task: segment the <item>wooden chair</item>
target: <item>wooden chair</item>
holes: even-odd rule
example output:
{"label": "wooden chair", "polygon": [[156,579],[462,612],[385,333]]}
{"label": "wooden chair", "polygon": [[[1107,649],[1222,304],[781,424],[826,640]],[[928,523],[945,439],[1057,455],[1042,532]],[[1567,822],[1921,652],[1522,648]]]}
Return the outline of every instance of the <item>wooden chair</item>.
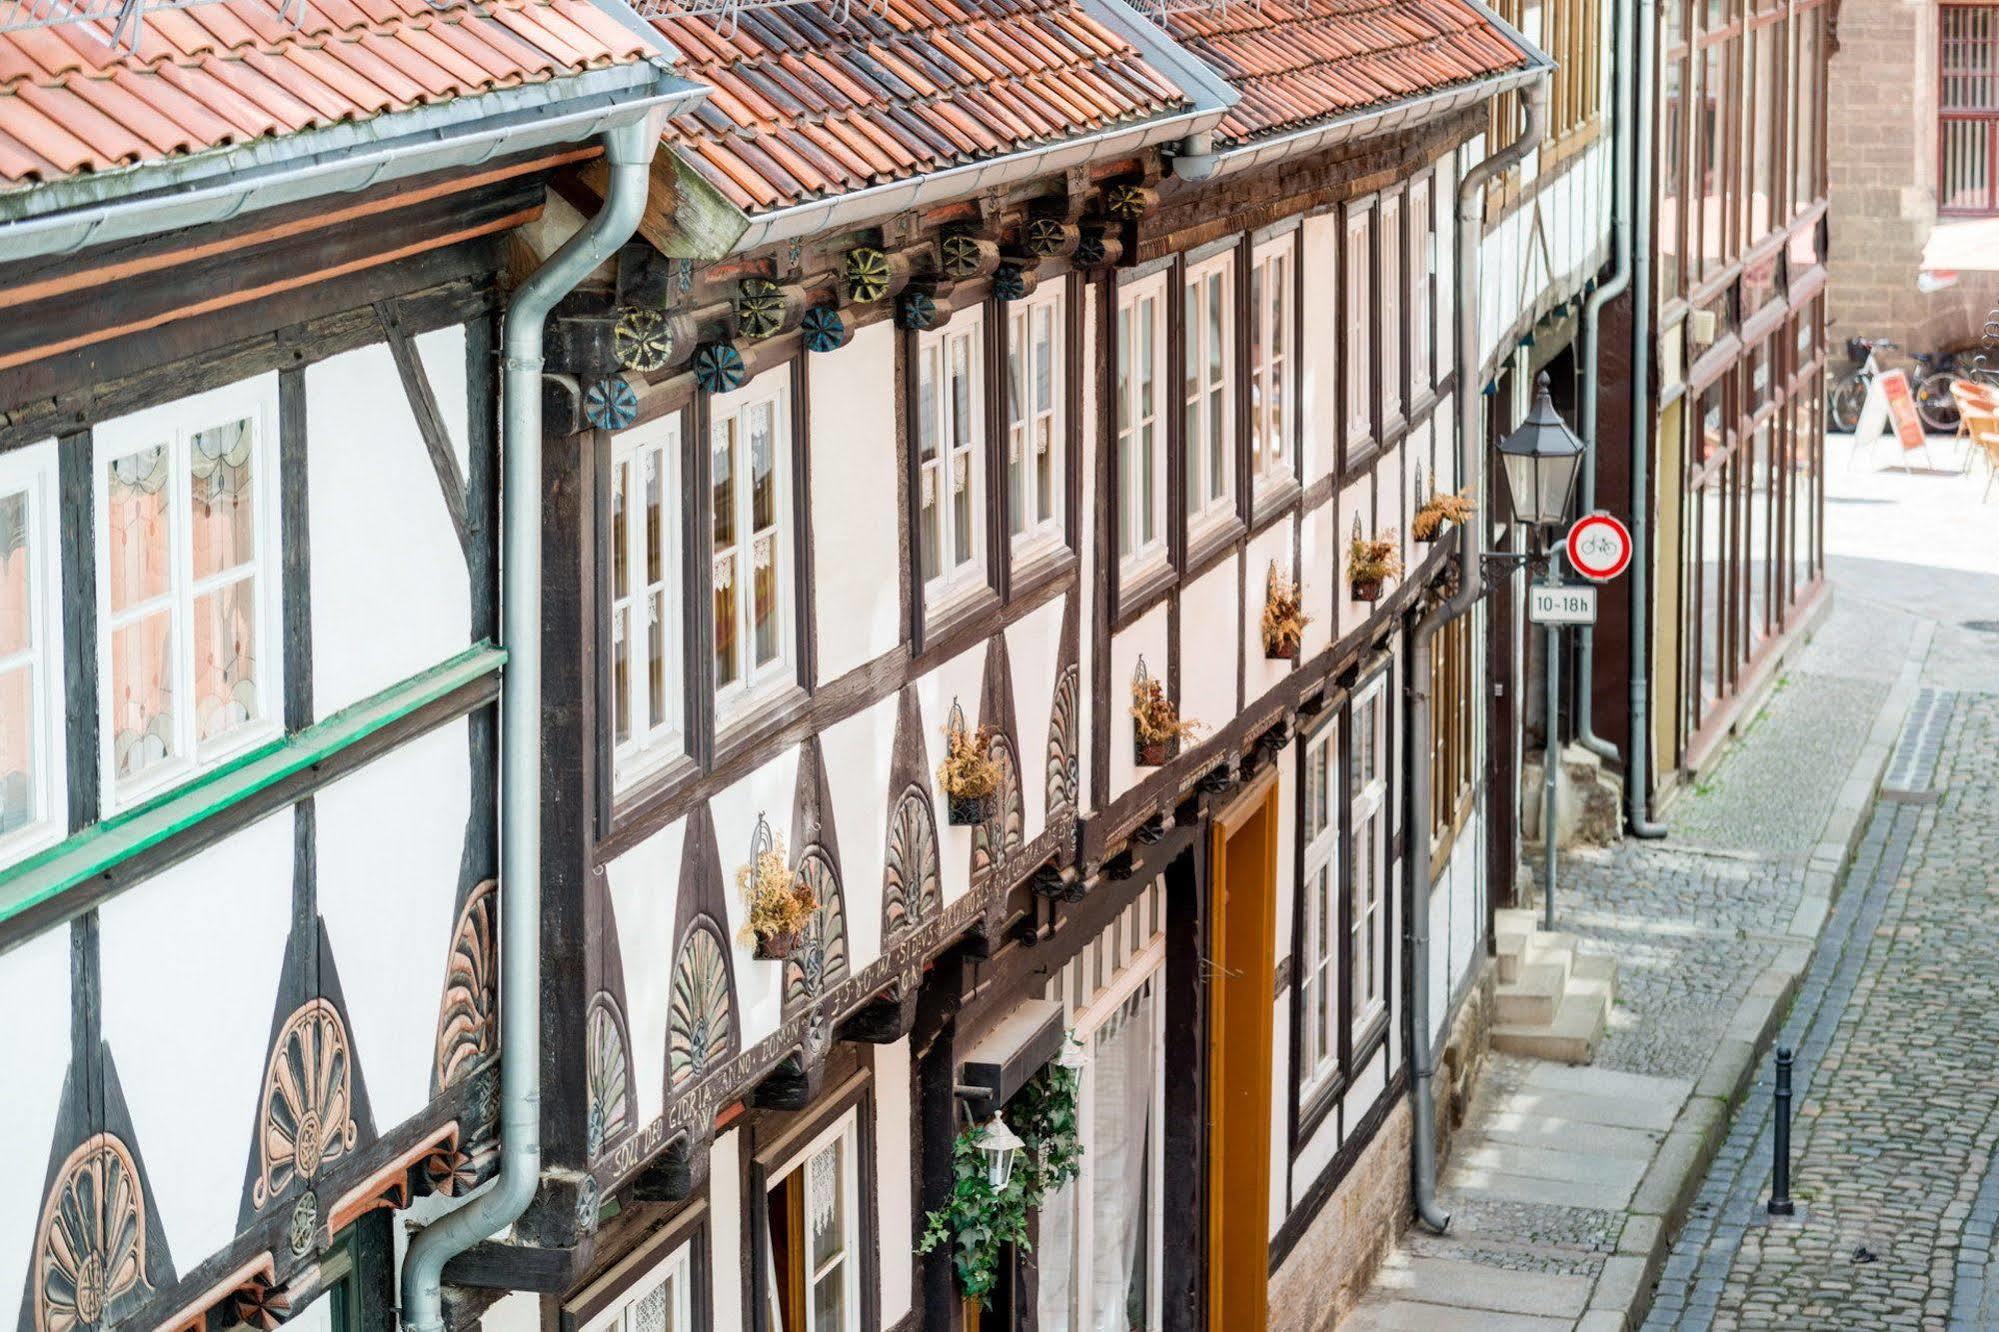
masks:
{"label": "wooden chair", "polygon": [[1961,471],[1968,471],[1974,454],[1981,452],[1979,446],[1971,435],[1970,421],[1975,416],[1999,416],[1999,391],[1977,381],[1960,378],[1952,381],[1951,392],[1959,413],[1960,421],[1958,438],[1967,441],[1967,447],[1961,461]]}
{"label": "wooden chair", "polygon": [[1962,419],[1974,447],[1983,457],[1988,476],[1986,485],[1981,497],[1981,504],[1989,499],[1995,484],[1999,482],[1999,410],[1976,410],[1962,411]]}

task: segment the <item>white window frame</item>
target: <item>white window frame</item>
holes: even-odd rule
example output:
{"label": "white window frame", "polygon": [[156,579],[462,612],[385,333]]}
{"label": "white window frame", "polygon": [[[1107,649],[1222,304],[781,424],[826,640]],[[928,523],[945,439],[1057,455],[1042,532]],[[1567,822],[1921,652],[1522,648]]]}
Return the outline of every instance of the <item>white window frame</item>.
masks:
{"label": "white window frame", "polygon": [[1407,244],[1404,199],[1400,190],[1387,192],[1380,198],[1377,229],[1380,276],[1376,286],[1379,299],[1377,343],[1380,347],[1380,418],[1385,427],[1402,419],[1404,406],[1403,367],[1408,329],[1406,317],[1407,278],[1403,255]]}
{"label": "white window frame", "polygon": [[[1067,317],[1066,282],[1056,281],[1029,298],[1007,305],[1006,475],[1008,484],[1010,548],[1016,560],[1064,543],[1066,535],[1067,428]],[[1022,406],[1036,385],[1037,324],[1046,319],[1050,401],[1024,410]],[[1049,482],[1049,514],[1045,517],[1034,516],[1038,478],[1036,471],[1044,440]]]}
{"label": "white window frame", "polygon": [[[1299,376],[1297,288],[1297,234],[1295,230],[1267,241],[1253,251],[1249,318],[1254,322],[1250,374],[1251,472],[1260,500],[1263,487],[1297,478]],[[1267,388],[1275,381],[1275,393]]]}
{"label": "white window frame", "polygon": [[0,456],[0,498],[24,497],[28,532],[24,553],[27,559],[28,646],[0,660],[0,670],[29,669],[30,749],[36,817],[0,839],[0,866],[10,864],[65,837],[67,830],[66,719],[57,466],[57,443],[52,438]]}
{"label": "white window frame", "polygon": [[[917,423],[917,482],[915,543],[926,612],[933,614],[990,585],[985,510],[987,443],[985,436],[986,346],[983,311],[977,306],[962,310],[944,326],[919,334],[916,353],[917,411],[922,414],[933,352],[938,374],[931,400],[934,419]],[[951,356],[957,345],[966,345],[970,388],[967,406],[968,442],[960,447],[952,444],[955,410],[949,393]],[[969,559],[954,563],[949,558],[959,534],[948,487],[961,460],[966,471]],[[948,567],[937,571],[924,566],[921,522],[924,487],[935,487],[939,563]],[[921,431],[927,427],[936,430],[938,457],[927,462],[921,457]]]}
{"label": "white window frame", "polygon": [[[1387,794],[1387,754],[1389,723],[1385,704],[1388,673],[1383,670],[1358,689],[1351,704],[1352,732],[1350,747],[1351,776],[1348,813],[1353,865],[1348,875],[1350,970],[1348,981],[1351,1043],[1357,1046],[1386,1010],[1385,944],[1390,892],[1387,881],[1389,826]],[[1372,873],[1363,874],[1361,861],[1367,841],[1364,832],[1374,826]],[[1372,756],[1372,772],[1363,772],[1362,755]],[[1371,743],[1363,743],[1362,726],[1371,729]],[[1371,886],[1372,898],[1363,897]]]}
{"label": "white window frame", "polygon": [[[92,462],[96,601],[101,817],[128,809],[281,735],[285,709],[283,643],[278,378],[273,372],[130,414],[93,428]],[[169,603],[173,652],[174,755],[121,783],[116,771],[109,553],[109,488],[104,477],[113,460],[164,444],[170,453],[168,528],[170,571],[167,590],[153,600]],[[261,715],[218,740],[197,745],[193,684],[193,603],[199,595],[242,575],[214,575],[196,584],[192,572],[191,438],[197,433],[247,419],[253,427],[254,556],[257,680]]]}
{"label": "white window frame", "polygon": [[[839,1266],[842,1287],[840,1332],[860,1332],[862,1312],[862,1246],[868,1241],[861,1224],[859,1104],[850,1108],[802,1148],[788,1156],[779,1167],[765,1172],[763,1195],[755,1204],[768,1209],[770,1195],[794,1173],[804,1172],[806,1229],[801,1245],[807,1265],[805,1291],[808,1321],[817,1282]],[[824,1151],[832,1149],[836,1142],[844,1146],[841,1159],[845,1166],[837,1185],[841,1192],[842,1245],[839,1257],[816,1271],[812,1270],[810,1223],[814,1202],[810,1162]],[[774,1328],[780,1325],[777,1288],[781,1273],[766,1227],[764,1248],[766,1305]]]}
{"label": "white window frame", "polygon": [[[612,783],[615,792],[685,754],[685,661],[682,615],[685,593],[682,575],[681,491],[682,417],[677,411],[617,435],[613,441],[608,522],[611,541],[616,540],[621,474],[626,507],[625,556],[628,584],[621,598],[616,583],[616,551],[607,572],[610,612],[606,633],[612,662],[611,734],[613,758]],[[645,578],[646,533],[645,468],[656,465],[661,481],[659,502],[662,554],[659,578]],[[661,608],[665,716],[652,723],[646,689],[652,658],[649,623],[641,623],[657,603]],[[621,642],[628,646],[630,663],[621,692],[615,669]],[[622,705],[631,721],[627,737],[618,739],[617,710]]]}
{"label": "white window frame", "polygon": [[1409,315],[1411,322],[1409,378],[1412,392],[1419,396],[1435,388],[1436,279],[1436,242],[1435,209],[1433,201],[1434,175],[1427,172],[1409,185],[1408,216],[1411,230]]}
{"label": "white window frame", "polygon": [[694,1329],[694,1291],[693,1238],[691,1234],[644,1275],[631,1283],[623,1294],[584,1325],[582,1332],[638,1332],[637,1307],[662,1288],[666,1288],[670,1327],[679,1332]]}
{"label": "white window frame", "polygon": [[[1305,804],[1300,823],[1308,836],[1302,856],[1296,907],[1303,919],[1296,970],[1299,985],[1300,1063],[1297,1079],[1301,1103],[1309,1100],[1338,1076],[1341,1048],[1339,1017],[1346,998],[1340,986],[1341,909],[1345,872],[1340,850],[1342,781],[1338,724],[1334,721],[1320,727],[1303,745],[1299,780]],[[1325,771],[1317,789],[1324,808],[1319,828],[1312,830],[1310,769],[1317,762]]]}
{"label": "white window frame", "polygon": [[1372,201],[1350,206],[1343,225],[1342,284],[1346,292],[1344,342],[1345,435],[1348,446],[1364,446],[1373,434],[1373,409],[1371,340],[1373,336],[1372,297],[1373,272]]}
{"label": "white window frame", "polygon": [[[1167,339],[1169,335],[1167,273],[1161,272],[1119,288],[1117,306],[1117,376],[1113,385],[1117,471],[1116,519],[1120,577],[1128,584],[1132,576],[1164,563],[1167,557],[1167,409],[1173,389],[1168,372]],[[1151,313],[1153,403],[1150,415],[1141,415],[1137,358],[1141,350],[1137,333],[1148,309]],[[1152,487],[1149,497],[1140,490],[1145,462],[1150,463]],[[1141,519],[1150,517],[1152,536],[1146,540]],[[1149,447],[1144,440],[1147,427],[1152,432]]]}
{"label": "white window frame", "polygon": [[[717,669],[713,705],[718,729],[766,699],[797,685],[795,615],[799,554],[794,547],[793,498],[793,409],[790,365],[769,369],[739,390],[712,399],[707,440],[710,461],[709,492],[705,498],[710,531],[706,557],[705,608],[713,631],[715,580],[724,560],[729,561],[736,591],[734,607],[741,656],[736,680],[724,685]],[[717,428],[730,421],[736,422],[734,507],[736,540],[725,555],[716,553],[713,541],[713,455]],[[771,523],[764,530],[753,527],[754,502],[748,424],[752,410],[767,403],[772,406],[773,460],[776,494]],[[777,650],[771,659],[759,665],[754,660],[754,596],[755,548],[761,532],[769,537],[777,576]]]}
{"label": "white window frame", "polygon": [[[1190,536],[1226,520],[1235,514],[1236,466],[1236,328],[1234,251],[1230,250],[1185,268],[1182,283],[1183,377],[1178,389],[1183,417],[1182,439],[1186,467],[1183,479]],[[1217,333],[1212,315],[1220,314],[1220,377],[1215,379],[1211,366]],[[1208,428],[1211,414],[1218,405],[1220,422],[1219,450]]]}

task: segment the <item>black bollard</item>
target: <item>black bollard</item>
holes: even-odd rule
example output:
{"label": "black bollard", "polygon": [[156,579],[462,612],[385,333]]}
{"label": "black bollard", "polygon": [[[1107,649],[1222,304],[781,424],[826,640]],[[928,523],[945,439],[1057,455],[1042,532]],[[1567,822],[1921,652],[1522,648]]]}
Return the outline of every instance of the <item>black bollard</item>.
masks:
{"label": "black bollard", "polygon": [[1790,1216],[1796,1211],[1790,1196],[1790,1135],[1793,1053],[1789,1047],[1779,1047],[1776,1053],[1774,1103],[1773,1191],[1767,1207],[1769,1215]]}

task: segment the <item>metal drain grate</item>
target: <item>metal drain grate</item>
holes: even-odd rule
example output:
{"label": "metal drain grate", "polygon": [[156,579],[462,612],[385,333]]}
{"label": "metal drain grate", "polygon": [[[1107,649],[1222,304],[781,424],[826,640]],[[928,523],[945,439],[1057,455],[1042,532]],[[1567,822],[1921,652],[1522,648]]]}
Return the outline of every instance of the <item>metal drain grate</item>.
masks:
{"label": "metal drain grate", "polygon": [[1881,799],[1903,803],[1927,803],[1938,798],[1933,786],[1939,752],[1954,708],[1955,695],[1953,691],[1924,688],[1918,692],[1905,721],[1880,788]]}

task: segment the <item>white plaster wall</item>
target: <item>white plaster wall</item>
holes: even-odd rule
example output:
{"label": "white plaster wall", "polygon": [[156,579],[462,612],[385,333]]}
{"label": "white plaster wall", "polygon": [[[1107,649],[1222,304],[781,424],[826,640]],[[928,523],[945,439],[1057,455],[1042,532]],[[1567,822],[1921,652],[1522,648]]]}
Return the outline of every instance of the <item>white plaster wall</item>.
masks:
{"label": "white plaster wall", "polygon": [[[115,1062],[170,1251],[182,1272],[221,1249],[235,1236],[246,1152],[250,1152],[292,902],[295,816],[287,807],[107,902],[99,910],[103,1035]],[[435,997],[427,1007],[426,1036],[435,1016]],[[361,1043],[358,1056],[369,1071],[369,1048]]]}
{"label": "white plaster wall", "polygon": [[741,1131],[733,1129],[717,1135],[710,1152],[709,1202],[711,1297],[712,1326],[717,1330],[749,1327],[742,1304],[742,1262]]}
{"label": "white plaster wall", "polygon": [[1336,432],[1339,422],[1337,398],[1338,332],[1337,286],[1339,229],[1337,213],[1306,217],[1301,226],[1301,279],[1303,284],[1301,336],[1302,366],[1300,386],[1302,407],[1301,476],[1306,486],[1331,472],[1336,464]]}
{"label": "white plaster wall", "polygon": [[340,972],[358,1059],[365,1071],[377,1126],[383,1131],[418,1112],[429,1101],[438,1008],[456,919],[457,893],[470,800],[469,723],[462,719],[438,727],[322,790],[316,798],[318,903]]}
{"label": "white plaster wall", "polygon": [[1024,813],[1024,838],[1031,843],[1046,827],[1047,752],[1065,598],[1054,598],[1006,629],[1006,641],[1019,743],[1019,763]]}
{"label": "white plaster wall", "polygon": [[8,1071],[0,1083],[0,1141],[9,1145],[0,1154],[0,1309],[20,1309],[41,1208],[48,1161],[70,1049],[71,993],[71,937],[69,928],[55,928],[34,937],[0,957],[0,1047],[0,1066]]}
{"label": "white plaster wall", "polygon": [[1150,610],[1125,630],[1113,636],[1110,654],[1110,697],[1104,701],[1109,732],[1109,794],[1112,801],[1134,786],[1143,771],[1134,766],[1133,723],[1128,713],[1133,675],[1138,659],[1143,656],[1150,676],[1163,681],[1168,673],[1167,608],[1163,603]]}
{"label": "white plaster wall", "polygon": [[[305,369],[308,434],[308,491],[315,716],[326,717],[464,650],[470,641],[470,586],[468,570],[431,462],[386,344],[373,344],[329,359]],[[446,417],[464,418],[462,382],[456,406],[444,405]]]}
{"label": "white plaster wall", "polygon": [[[1375,525],[1377,530],[1393,529],[1398,543],[1398,549],[1405,571],[1413,567],[1412,553],[1403,501],[1403,444],[1399,442],[1386,450],[1376,464]],[[1391,589],[1403,580],[1396,580]]]}
{"label": "white plaster wall", "polygon": [[468,408],[467,337],[465,325],[449,325],[420,335],[413,341],[437,405],[461,475],[466,475],[470,466]]}
{"label": "white plaster wall", "polygon": [[[1460,474],[1457,444],[1458,430],[1457,408],[1454,396],[1447,394],[1440,398],[1433,420],[1436,433],[1434,452],[1436,485],[1438,490],[1456,492],[1463,484]],[[1478,500],[1483,506],[1487,496],[1481,495]]]}
{"label": "white plaster wall", "polygon": [[[1386,1087],[1387,1074],[1383,1057],[1378,1053],[1355,1071],[1353,1080],[1342,1096],[1343,1122],[1348,1126],[1355,1125],[1377,1101]],[[1395,1044],[1397,1023],[1391,1017],[1391,1034],[1388,1044]]]}
{"label": "white plaster wall", "polygon": [[685,819],[677,819],[605,865],[606,884],[615,915],[615,938],[619,949],[626,1001],[636,1125],[649,1125],[663,1112],[665,1057],[680,878],[686,828]]}
{"label": "white plaster wall", "polygon": [[1240,556],[1230,556],[1185,589],[1181,599],[1180,715],[1203,723],[1197,741],[1227,725],[1236,714],[1239,635],[1242,615],[1239,605]]}
{"label": "white plaster wall", "polygon": [[484,1314],[479,1323],[484,1332],[542,1332],[541,1300],[539,1296],[525,1292],[510,1292]]}
{"label": "white plaster wall", "polygon": [[877,1234],[879,1260],[881,1325],[891,1326],[912,1308],[914,1259],[906,1240],[913,1232],[913,1206],[911,1196],[911,1057],[906,1037],[894,1043],[874,1047],[873,1066],[876,1114],[875,1139],[878,1219]]}
{"label": "white plaster wall", "polygon": [[1337,1107],[1324,1116],[1314,1132],[1301,1147],[1290,1168],[1291,1196],[1302,1196],[1324,1170],[1338,1150],[1341,1140],[1340,1116]]}
{"label": "white plaster wall", "polygon": [[1337,503],[1325,503],[1304,515],[1300,530],[1300,564],[1304,604],[1310,617],[1301,644],[1301,659],[1309,659],[1331,645],[1337,635],[1339,607],[1346,599],[1343,591],[1335,593],[1339,585],[1339,553],[1336,547]]}
{"label": "white plaster wall", "polygon": [[846,909],[850,967],[856,972],[879,957],[881,949],[881,909],[889,788],[897,710],[897,696],[889,695],[872,706],[822,731],[819,738],[830,787],[831,813],[836,830]]}
{"label": "white plaster wall", "polygon": [[787,854],[795,857],[797,849],[790,841],[800,750],[794,744],[774,753],[768,761],[714,796],[710,803],[728,913],[728,941],[734,952],[733,966],[741,1014],[740,1042],[747,1049],[775,1029],[781,1022],[783,968],[779,963],[754,960],[753,945],[742,938],[747,922],[747,905],[736,886],[736,870],[748,863],[759,814],[768,820],[773,835],[786,841]]}
{"label": "white plaster wall", "polygon": [[[1268,659],[1264,654],[1261,624],[1272,563],[1281,577],[1292,577],[1294,524],[1286,521],[1274,523],[1251,541],[1247,555],[1239,631],[1244,645],[1244,700],[1254,701],[1284,681],[1293,668],[1293,662]],[[1311,582],[1311,569],[1305,569],[1305,582]],[[1301,645],[1301,658],[1306,650]]]}
{"label": "white plaster wall", "polygon": [[[1337,560],[1336,596],[1339,603],[1338,632],[1342,638],[1355,631],[1367,618],[1375,604],[1357,601],[1351,597],[1350,559],[1355,520],[1358,515],[1362,536],[1370,535],[1373,529],[1373,484],[1371,476],[1364,475],[1342,489],[1338,497],[1334,544]],[[1384,598],[1392,589],[1392,584],[1384,590]]]}
{"label": "white plaster wall", "polygon": [[893,322],[883,321],[858,329],[847,347],[811,358],[808,401],[812,456],[813,574],[817,632],[817,667],[820,681],[833,679],[895,648],[900,636],[899,578],[886,576],[899,568],[898,535],[902,526],[898,510]]}
{"label": "white plaster wall", "polygon": [[1480,857],[1478,851],[1480,840],[1473,816],[1454,845],[1450,860],[1449,890],[1451,927],[1449,958],[1453,996],[1469,977],[1475,961],[1475,947],[1483,928],[1478,891]]}
{"label": "white plaster wall", "polygon": [[986,648],[982,640],[914,683],[920,706],[926,748],[931,758],[933,803],[939,843],[942,899],[947,904],[969,890],[972,827],[951,827],[941,784],[936,782],[935,764],[942,758],[945,731],[954,699],[959,705],[969,726],[978,721]]}

